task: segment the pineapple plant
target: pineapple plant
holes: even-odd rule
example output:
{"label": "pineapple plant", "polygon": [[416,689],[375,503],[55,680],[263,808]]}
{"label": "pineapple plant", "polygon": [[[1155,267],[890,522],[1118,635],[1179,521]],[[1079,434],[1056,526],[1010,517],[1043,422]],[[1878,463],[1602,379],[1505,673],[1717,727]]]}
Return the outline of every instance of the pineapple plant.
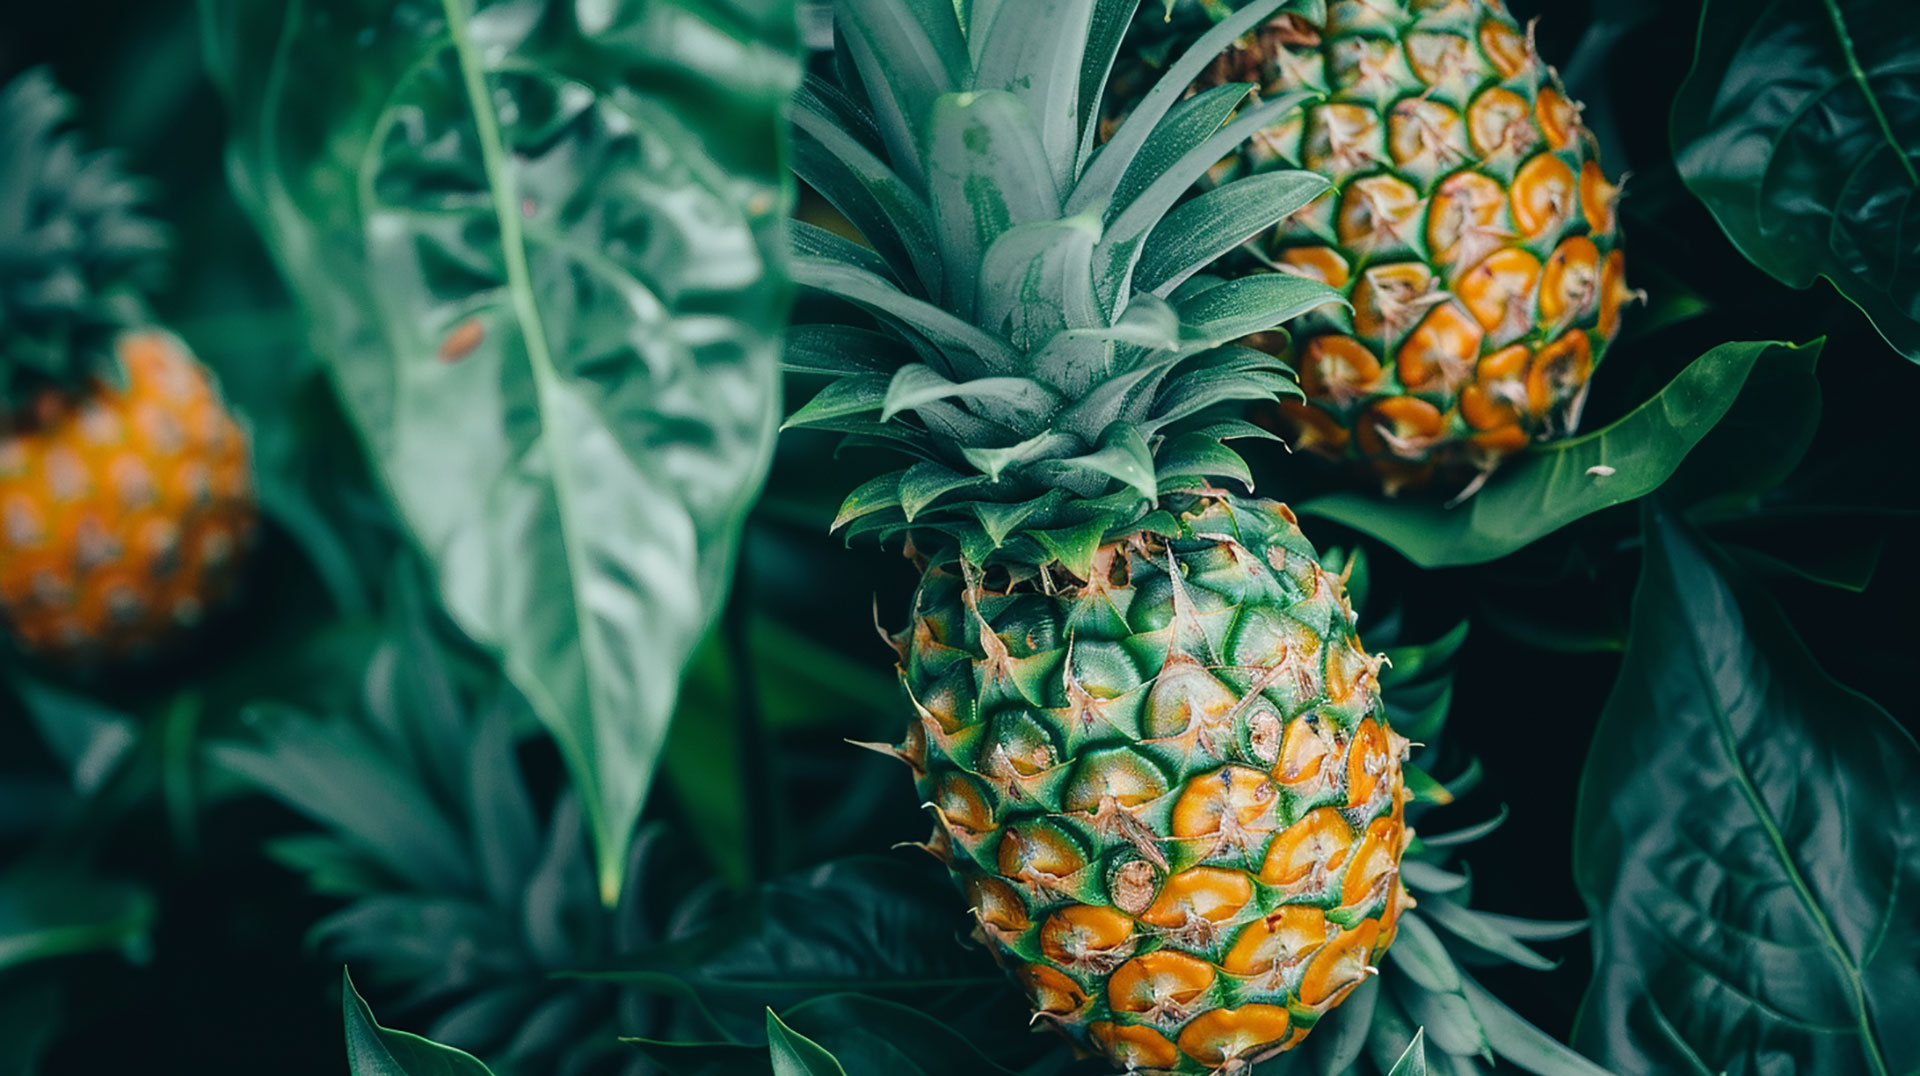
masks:
{"label": "pineapple plant", "polygon": [[138,212],[142,191],[107,154],[86,152],[71,125],[72,105],[46,72],[36,69],[17,78],[0,100],[0,426],[0,617],[23,650],[55,661],[85,663],[149,652],[195,621],[230,588],[255,521],[247,439],[206,373],[176,336],[151,328],[143,300],[166,246],[162,228]]}
{"label": "pineapple plant", "polygon": [[[1626,284],[1616,205],[1620,189],[1607,178],[1580,110],[1500,0],[1332,0],[1283,11],[1234,42],[1192,85],[1195,93],[1229,82],[1254,82],[1253,100],[1311,90],[1317,100],[1274,121],[1217,162],[1202,186],[1275,169],[1308,168],[1334,183],[1318,202],[1258,238],[1230,259],[1248,271],[1275,270],[1329,283],[1349,300],[1302,319],[1287,346],[1307,399],[1280,402],[1271,415],[1297,446],[1370,472],[1388,492],[1434,485],[1475,487],[1501,460],[1534,441],[1565,436],[1578,425],[1591,373],[1619,331],[1622,304],[1637,295]],[[1109,124],[1124,116],[1179,50],[1240,5],[1230,0],[1153,0],[1137,17],[1112,83]]]}
{"label": "pineapple plant", "polygon": [[949,865],[984,942],[1029,995],[1036,1017],[1130,1072],[1225,1072],[1291,1047],[1373,973],[1409,900],[1400,881],[1408,744],[1387,723],[1379,691],[1380,660],[1362,648],[1342,577],[1324,568],[1285,505],[1227,492],[1216,481],[1248,482],[1245,462],[1223,442],[1264,432],[1237,417],[1242,406],[1299,392],[1274,356],[1235,342],[1341,298],[1324,284],[1274,272],[1224,280],[1200,270],[1326,190],[1326,180],[1291,170],[1246,177],[1184,202],[1182,197],[1235,145],[1301,107],[1305,92],[1249,102],[1250,83],[1185,92],[1223,48],[1279,11],[1283,0],[1258,0],[1200,35],[1101,143],[1100,98],[1137,0],[1026,0],[962,5],[846,0],[837,12],[839,82],[810,81],[796,103],[796,168],[862,235],[865,245],[798,223],[794,272],[829,315],[792,333],[791,367],[832,379],[788,422],[898,449],[916,461],[854,490],[835,522],[849,536],[903,537],[922,574],[904,629],[892,639],[912,717],[898,746],[936,823],[926,846]]}

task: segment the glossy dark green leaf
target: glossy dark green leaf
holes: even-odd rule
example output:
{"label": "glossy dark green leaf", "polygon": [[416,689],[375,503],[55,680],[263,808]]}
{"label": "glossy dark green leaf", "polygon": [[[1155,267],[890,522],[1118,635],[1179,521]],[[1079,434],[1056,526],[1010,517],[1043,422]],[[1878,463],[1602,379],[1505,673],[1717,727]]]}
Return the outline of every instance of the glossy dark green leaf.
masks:
{"label": "glossy dark green leaf", "polygon": [[[1764,407],[1776,397],[1771,388],[1779,381],[1810,387],[1819,345],[1743,342],[1720,345],[1694,361],[1653,398],[1609,426],[1575,438],[1533,447],[1502,466],[1466,502],[1450,508],[1430,500],[1392,499],[1355,492],[1328,494],[1295,506],[1300,513],[1337,521],[1386,542],[1418,565],[1429,568],[1480,563],[1502,557],[1589,514],[1639,498],[1666,483],[1692,451],[1730,413],[1746,407]],[[1761,424],[1742,424],[1756,439],[1768,436]]]}
{"label": "glossy dark green leaf", "polygon": [[231,176],[316,326],[315,337],[382,479],[434,571],[445,607],[465,631],[493,652],[557,741],[588,806],[605,899],[616,894],[633,823],[654,774],[681,671],[723,597],[741,520],[767,468],[778,414],[778,335],[788,304],[783,108],[798,75],[792,2],[718,6],[693,0],[610,0],[600,3],[409,0],[373,5],[327,0],[280,4],[209,0],[204,6],[210,64],[232,107]]}
{"label": "glossy dark green leaf", "polygon": [[1902,1076],[1920,1067],[1920,1028],[1909,1012],[1920,991],[1920,748],[1881,708],[1825,676],[1778,607],[1750,585],[1722,573],[1695,538],[1662,512],[1649,515],[1647,564],[1635,599],[1632,640],[1618,681],[1601,718],[1582,781],[1576,827],[1575,876],[1593,913],[1596,975],[1582,1009],[1575,1041],[1585,1052],[1623,1071],[1755,1074],[1780,1070]]}
{"label": "glossy dark green leaf", "polygon": [[767,1032],[773,1072],[774,1076],[846,1076],[846,1072],[833,1055],[811,1040],[787,1027],[772,1010],[768,1009],[766,1015]]}
{"label": "glossy dark green leaf", "polygon": [[490,1070],[479,1060],[464,1052],[409,1033],[382,1028],[376,1021],[370,1008],[357,992],[349,976],[343,970],[342,997],[347,1051],[351,1076],[491,1076]]}
{"label": "glossy dark green leaf", "polygon": [[1672,133],[1675,160],[1688,187],[1705,202],[1731,240],[1747,258],[1782,282],[1804,288],[1824,276],[1867,315],[1890,344],[1913,361],[1920,362],[1920,20],[1909,0],[1709,0],[1702,15],[1695,62],[1674,103]]}

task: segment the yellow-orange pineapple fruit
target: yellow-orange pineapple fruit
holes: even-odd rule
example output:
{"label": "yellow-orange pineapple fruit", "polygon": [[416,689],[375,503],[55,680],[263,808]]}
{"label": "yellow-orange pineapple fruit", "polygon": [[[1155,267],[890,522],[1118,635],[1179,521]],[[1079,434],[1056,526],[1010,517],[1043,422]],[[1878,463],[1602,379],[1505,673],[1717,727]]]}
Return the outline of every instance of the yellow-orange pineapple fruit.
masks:
{"label": "yellow-orange pineapple fruit", "polygon": [[[1500,0],[1331,0],[1277,15],[1222,55],[1194,87],[1249,81],[1268,97],[1305,89],[1325,96],[1257,133],[1212,171],[1210,185],[1277,168],[1309,168],[1335,184],[1316,204],[1247,245],[1240,269],[1275,269],[1329,283],[1343,292],[1352,310],[1331,306],[1291,325],[1290,355],[1308,398],[1279,404],[1276,415],[1296,446],[1368,469],[1389,492],[1436,483],[1458,489],[1531,442],[1566,436],[1578,423],[1592,371],[1619,330],[1622,303],[1635,295],[1626,284],[1616,208],[1619,191],[1599,165],[1597,146],[1569,95]],[[1231,0],[1148,0],[1134,26],[1109,102],[1110,113],[1123,116],[1165,60],[1242,3]]]}
{"label": "yellow-orange pineapple fruit", "polygon": [[143,191],[103,155],[84,152],[70,124],[72,106],[44,71],[31,71],[0,92],[0,331],[0,623],[21,647],[40,656],[82,663],[148,652],[196,621],[229,589],[256,522],[247,439],[205,372],[175,336],[148,328],[142,295],[165,248],[164,233],[136,210]]}

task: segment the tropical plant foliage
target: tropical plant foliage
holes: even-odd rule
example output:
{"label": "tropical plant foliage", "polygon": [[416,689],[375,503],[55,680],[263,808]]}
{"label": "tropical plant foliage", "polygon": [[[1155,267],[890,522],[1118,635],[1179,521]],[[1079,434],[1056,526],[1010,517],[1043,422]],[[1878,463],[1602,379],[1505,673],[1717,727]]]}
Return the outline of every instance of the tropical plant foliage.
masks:
{"label": "tropical plant foliage", "polygon": [[[980,455],[962,424],[1035,398],[1013,353],[971,384],[939,377],[985,304],[1022,340],[1073,326],[1025,300],[1081,269],[1098,323],[1051,356],[1151,354],[1152,314],[1177,311],[1166,363],[1224,408],[1299,393],[1279,361],[1223,342],[1329,298],[1292,277],[1226,286],[1196,269],[1322,194],[1319,178],[1285,170],[1183,194],[1229,144],[1310,98],[1193,97],[1125,176],[1102,176],[1096,105],[1034,126],[1066,169],[1154,207],[1149,225],[1057,198],[1010,244],[955,257],[1004,221],[967,195],[1014,90],[970,96],[929,56],[869,57],[911,19],[944,26],[949,0],[79,0],[0,13],[0,81],[39,68],[79,101],[60,176],[86,177],[94,148],[145,183],[80,191],[172,231],[171,255],[139,233],[146,313],[191,347],[249,431],[263,526],[241,594],[163,659],[93,670],[0,653],[0,1076],[146,1070],[437,1075],[1091,1076],[1112,1070],[1040,1032],[937,862],[905,767],[858,744],[900,742],[908,710],[873,612],[904,609],[917,573],[875,537],[962,540],[1069,471],[1134,504],[1169,477],[1238,475],[1294,509],[1377,652],[1385,719],[1409,741],[1405,912],[1379,967],[1300,1047],[1249,1067],[1257,1075],[1920,1073],[1920,764],[1914,618],[1920,485],[1908,479],[1905,407],[1920,385],[1920,23],[1903,0],[1596,0],[1590,5],[1509,0],[1610,163],[1630,171],[1618,227],[1645,305],[1629,307],[1572,437],[1519,451],[1467,497],[1385,496],[1212,410],[1168,421],[1188,446],[1087,431],[1070,459]],[[60,311],[100,305],[59,281],[121,275],[44,219],[24,238],[0,235],[0,311],[33,310],[34,370],[63,367]],[[965,106],[921,139],[876,84],[906,100],[955,90]],[[979,34],[1007,68],[1107,49]],[[1118,36],[1133,4],[1056,2],[1077,17]],[[0,222],[26,194],[49,185],[0,166]],[[1114,521],[1103,516],[1055,554],[1080,566]],[[903,415],[923,456],[909,471],[884,451]],[[1252,319],[1198,331],[1208,293]],[[836,5],[865,19],[853,45],[832,26]],[[954,16],[992,21],[1004,4],[970,0]],[[1320,19],[1341,3],[1267,4]],[[1072,69],[1086,96],[1105,74]]]}

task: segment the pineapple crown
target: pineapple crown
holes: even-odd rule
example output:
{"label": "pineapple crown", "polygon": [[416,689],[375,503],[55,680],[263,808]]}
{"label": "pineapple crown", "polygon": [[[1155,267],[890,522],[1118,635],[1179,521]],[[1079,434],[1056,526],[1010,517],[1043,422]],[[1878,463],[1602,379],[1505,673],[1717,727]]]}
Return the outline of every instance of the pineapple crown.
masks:
{"label": "pineapple crown", "polygon": [[153,283],[168,245],[164,228],[138,210],[146,188],[123,174],[113,153],[85,151],[80,133],[73,128],[74,104],[43,67],[21,74],[0,93],[0,415],[14,410],[46,385],[74,386],[114,369],[112,339],[120,329],[143,318],[142,293]]}
{"label": "pineapple crown", "polygon": [[840,0],[836,26],[838,82],[812,78],[795,105],[795,170],[859,230],[867,246],[804,223],[796,224],[795,277],[804,285],[863,310],[875,328],[846,324],[798,325],[788,341],[789,368],[834,379],[786,424],[843,432],[851,443],[893,446],[918,462],[864,484],[847,498],[834,525],[848,534],[910,535],[917,549],[978,564],[1059,565],[1084,578],[1100,545],[1138,532],[1178,533],[1176,516],[1158,507],[1161,496],[1227,478],[1252,487],[1246,464],[1223,440],[1268,435],[1233,414],[1236,406],[1299,392],[1276,357],[1235,342],[1340,297],[1320,283],[1273,272],[1224,281],[1201,270],[1324,192],[1327,180],[1301,171],[1266,172],[1186,198],[1206,172],[1240,143],[1310,99],[1295,93],[1249,105],[1250,82],[1187,92],[1207,64],[1238,37],[1283,9],[1319,11],[1319,2],[1254,0],[1203,34],[1118,125],[1101,130],[1100,100],[1137,0]]}

